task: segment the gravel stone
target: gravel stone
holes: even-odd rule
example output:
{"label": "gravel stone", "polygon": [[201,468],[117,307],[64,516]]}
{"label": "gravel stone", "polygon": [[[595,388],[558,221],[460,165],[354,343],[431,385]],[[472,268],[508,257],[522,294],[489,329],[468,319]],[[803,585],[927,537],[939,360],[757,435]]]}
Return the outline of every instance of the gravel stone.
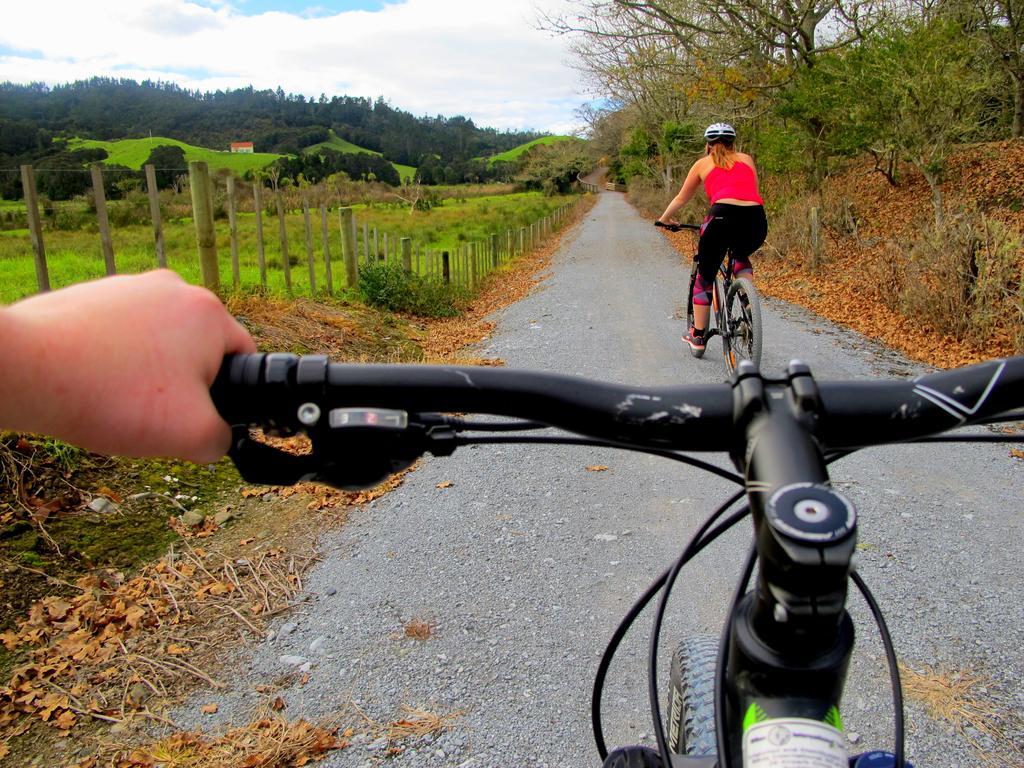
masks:
{"label": "gravel stone", "polygon": [[100,514],[116,514],[119,510],[119,506],[108,498],[102,496],[98,496],[90,501],[87,506],[91,510]]}

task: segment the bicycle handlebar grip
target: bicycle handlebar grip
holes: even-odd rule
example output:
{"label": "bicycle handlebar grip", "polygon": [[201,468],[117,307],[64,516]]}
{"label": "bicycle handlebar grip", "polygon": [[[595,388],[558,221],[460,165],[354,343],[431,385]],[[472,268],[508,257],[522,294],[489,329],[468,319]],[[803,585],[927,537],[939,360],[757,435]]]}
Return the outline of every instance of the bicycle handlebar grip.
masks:
{"label": "bicycle handlebar grip", "polygon": [[211,388],[211,396],[218,411],[230,425],[260,425],[288,430],[298,405],[307,400],[319,398],[323,395],[326,382],[328,361],[325,356],[308,355],[301,357],[286,353],[227,355]]}

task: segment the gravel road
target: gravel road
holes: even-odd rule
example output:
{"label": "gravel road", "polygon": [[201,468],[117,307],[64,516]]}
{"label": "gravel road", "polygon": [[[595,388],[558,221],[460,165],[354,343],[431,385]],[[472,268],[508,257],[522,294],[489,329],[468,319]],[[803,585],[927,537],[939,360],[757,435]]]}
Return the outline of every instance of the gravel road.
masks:
{"label": "gravel road", "polygon": [[[307,579],[315,598],[294,614],[277,639],[247,652],[231,690],[219,698],[219,720],[238,719],[260,698],[252,688],[280,676],[284,654],[311,660],[311,681],[283,692],[289,716],[330,714],[354,702],[374,721],[394,720],[406,704],[438,712],[461,712],[450,733],[412,743],[390,762],[397,766],[599,766],[589,721],[590,687],[600,652],[631,601],[675,555],[708,509],[731,490],[726,482],[664,460],[606,450],[563,447],[493,447],[462,450],[450,459],[428,459],[398,490],[354,513],[349,524],[326,542],[324,562]],[[858,505],[861,517],[859,568],[886,612],[901,658],[912,667],[931,665],[981,672],[995,681],[982,694],[1006,711],[1023,712],[1024,572],[1020,557],[1024,540],[1022,465],[1003,446],[929,446],[870,450],[834,465],[833,479]],[[679,311],[689,269],[656,230],[615,193],[603,193],[593,211],[564,240],[546,280],[533,295],[497,315],[497,328],[480,353],[505,359],[510,367],[541,369],[645,385],[723,381],[720,346],[696,361],[682,349]],[[881,346],[790,305],[767,300],[764,369],[775,372],[798,356],[822,379],[909,375],[922,369]],[[721,541],[681,580],[667,621],[666,643],[684,632],[718,632],[750,535],[746,525]],[[850,598],[860,637],[842,713],[855,750],[891,746],[891,709],[881,645],[858,597]],[[604,697],[612,743],[652,742],[646,698],[646,622],[622,649]],[[977,755],[963,737],[913,704],[908,710],[908,757],[918,766],[978,766]],[[383,761],[382,743],[364,740],[321,763],[327,766],[364,766]],[[434,635],[425,642],[404,637],[403,625],[413,618],[434,623]],[[176,717],[181,722],[211,727],[192,704]]]}

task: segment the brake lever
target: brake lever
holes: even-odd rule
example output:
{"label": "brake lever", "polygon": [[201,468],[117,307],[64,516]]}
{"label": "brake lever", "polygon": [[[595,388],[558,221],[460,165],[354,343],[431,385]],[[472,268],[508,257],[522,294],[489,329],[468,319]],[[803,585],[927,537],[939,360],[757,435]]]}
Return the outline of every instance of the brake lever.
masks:
{"label": "brake lever", "polygon": [[[328,359],[324,356],[299,357],[288,354],[229,355],[211,388],[211,396],[219,411],[232,428],[232,443],[228,453],[244,479],[251,483],[286,485],[307,481],[324,483],[343,490],[361,490],[375,486],[390,475],[407,468],[427,451],[437,456],[450,455],[456,447],[455,430],[441,414],[411,414],[401,410],[360,407],[330,408],[327,383]],[[311,440],[312,450],[305,454],[293,454],[253,437],[252,427],[261,427],[267,435],[278,436],[305,434]]]}
{"label": "brake lever", "polygon": [[406,412],[375,409],[335,409],[324,428],[314,424],[301,431],[308,435],[312,444],[311,453],[297,455],[255,439],[247,425],[235,425],[232,430],[232,444],[228,454],[246,481],[260,484],[289,485],[301,482],[318,482],[349,491],[374,487],[392,474],[406,469],[425,453],[440,456],[450,455],[457,446],[454,431],[443,423],[430,424],[408,419]]}

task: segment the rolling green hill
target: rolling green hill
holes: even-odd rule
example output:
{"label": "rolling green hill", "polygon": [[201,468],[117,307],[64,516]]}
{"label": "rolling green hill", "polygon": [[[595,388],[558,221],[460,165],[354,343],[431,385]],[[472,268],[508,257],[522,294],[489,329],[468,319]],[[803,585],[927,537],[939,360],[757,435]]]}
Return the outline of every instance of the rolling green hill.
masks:
{"label": "rolling green hill", "polygon": [[69,140],[68,145],[70,149],[102,148],[109,154],[106,163],[122,165],[134,169],[141,169],[153,148],[160,146],[178,146],[184,151],[186,161],[206,161],[212,170],[229,169],[240,175],[250,170],[263,168],[278,159],[281,155],[269,153],[256,153],[248,154],[214,150],[193,146],[177,140],[163,137],[110,141],[89,140],[76,138]]}
{"label": "rolling green hill", "polygon": [[[75,138],[68,141],[69,149],[82,149],[101,148],[108,152],[106,163],[122,165],[134,169],[141,169],[153,148],[160,146],[178,146],[184,151],[186,161],[206,161],[212,170],[229,169],[240,175],[250,170],[263,168],[282,156],[272,153],[233,153],[194,146],[174,139],[163,137],[148,138],[111,141],[90,140]],[[343,140],[331,131],[331,140],[311,146],[302,151],[309,152],[325,147],[344,153],[362,152],[380,156],[381,153],[360,147]],[[392,163],[402,180],[413,178],[416,171],[415,167]]]}
{"label": "rolling green hill", "polygon": [[578,140],[571,136],[546,136],[523,144],[501,153],[488,158],[488,161],[492,163],[497,161],[512,162],[529,149],[537,145],[545,145],[568,140]]}
{"label": "rolling green hill", "polygon": [[[382,157],[382,153],[360,147],[347,141],[336,135],[334,131],[330,130],[330,140],[306,147],[302,152],[314,152],[322,148],[326,148],[343,153],[351,153],[362,152]],[[411,180],[415,175],[417,168],[392,162],[391,164],[396,170],[403,181]]]}

